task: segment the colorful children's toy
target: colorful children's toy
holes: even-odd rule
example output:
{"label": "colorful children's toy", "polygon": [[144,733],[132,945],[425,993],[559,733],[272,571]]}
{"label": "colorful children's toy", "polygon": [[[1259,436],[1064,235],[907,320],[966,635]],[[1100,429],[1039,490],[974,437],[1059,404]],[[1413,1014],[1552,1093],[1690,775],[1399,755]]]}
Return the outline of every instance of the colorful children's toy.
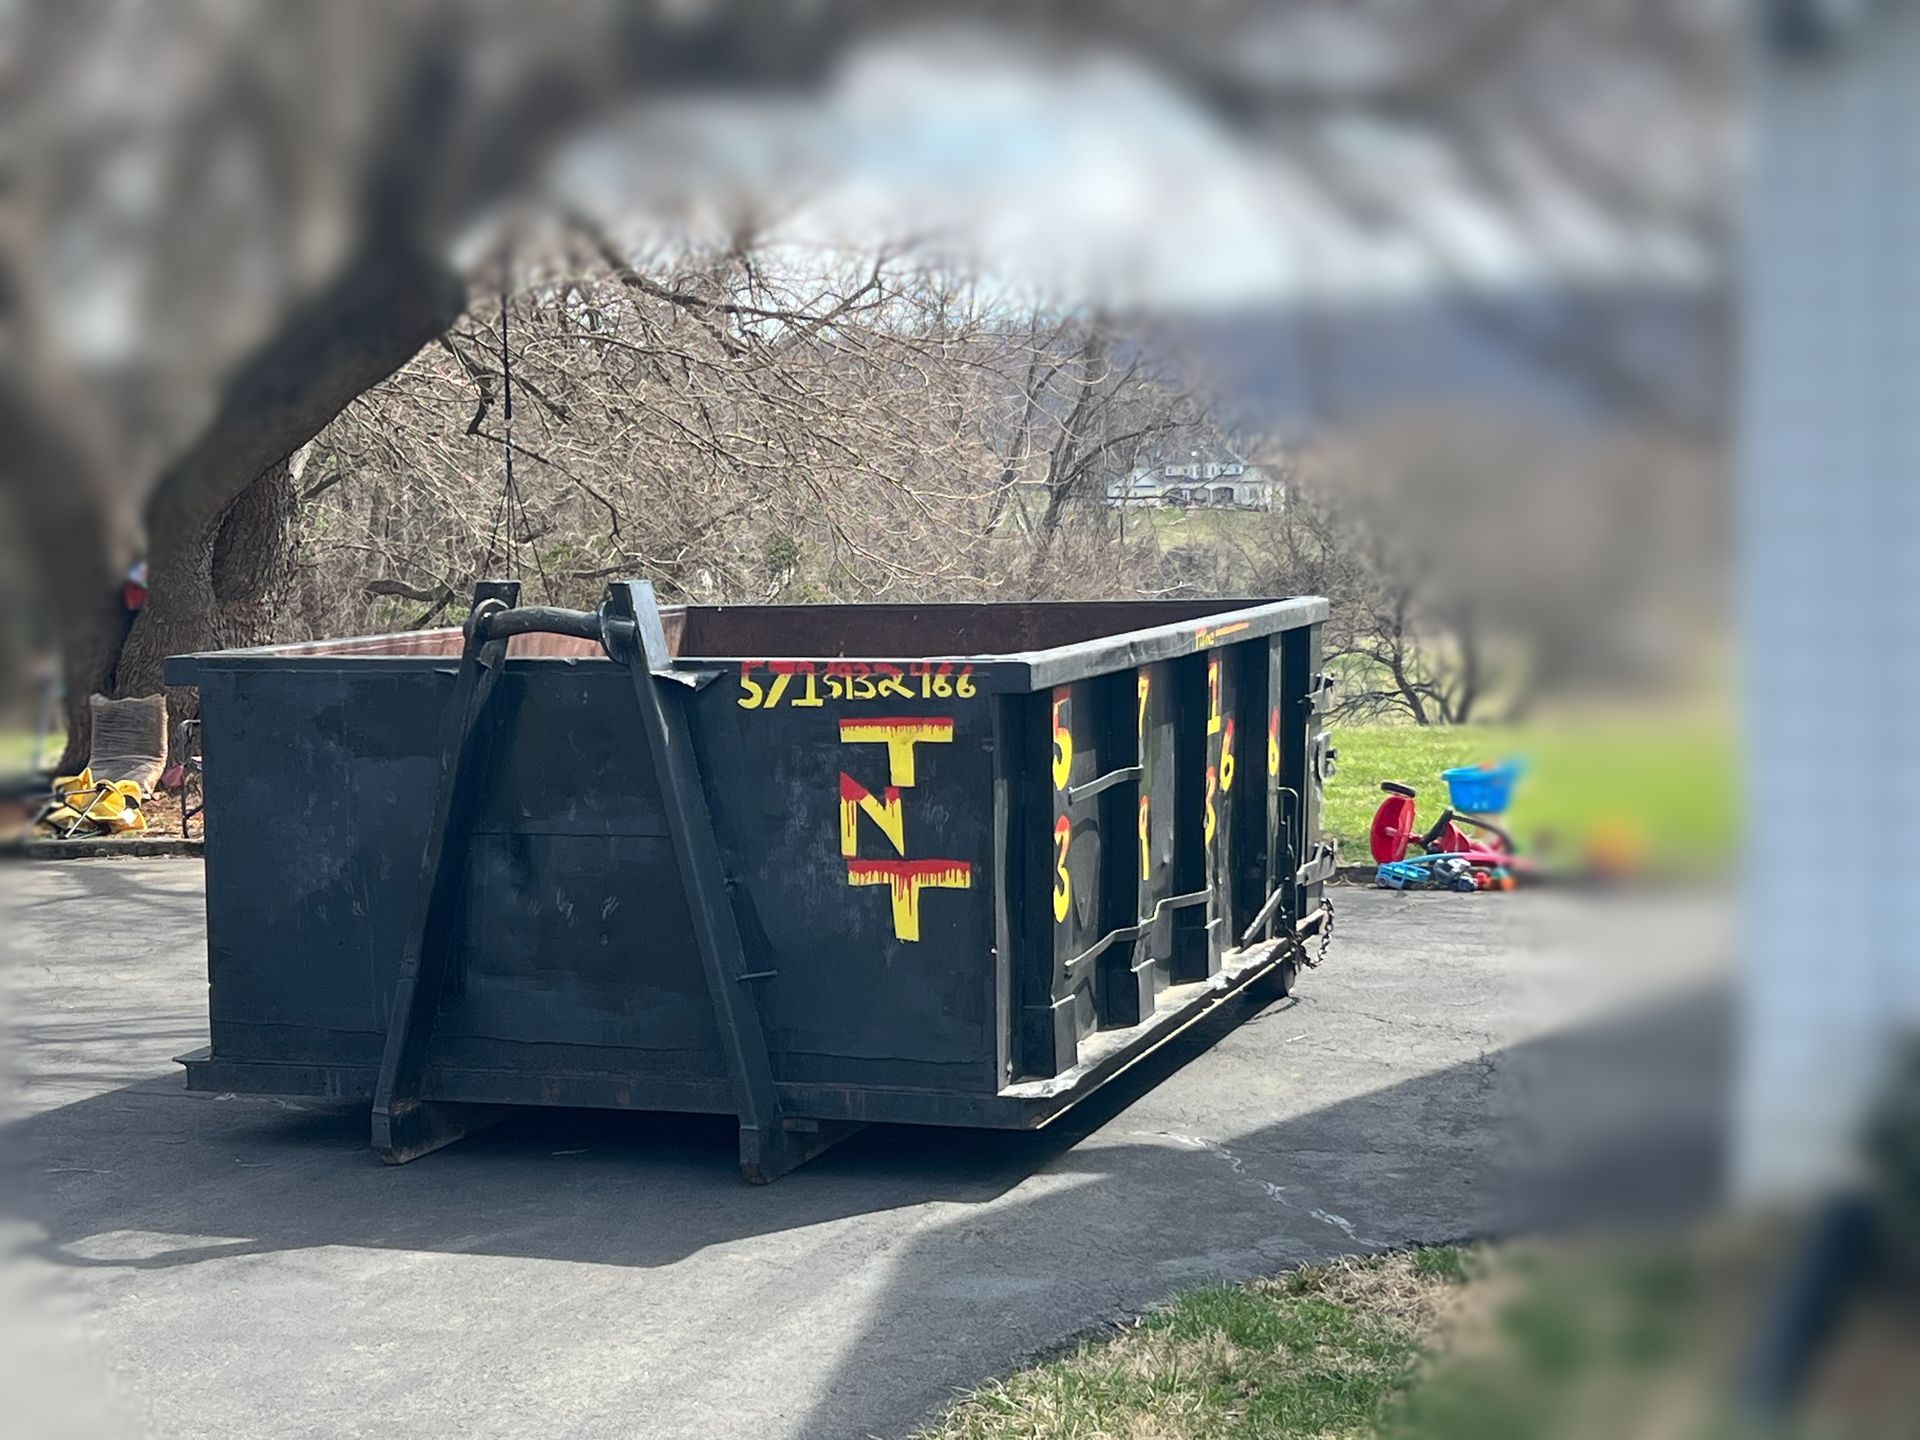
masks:
{"label": "colorful children's toy", "polygon": [[1449,769],[1442,772],[1442,779],[1448,784],[1451,803],[1455,810],[1477,815],[1502,814],[1511,802],[1513,789],[1524,768],[1520,761],[1509,759],[1498,763],[1488,762]]}
{"label": "colorful children's toy", "polygon": [[1471,862],[1457,855],[1429,855],[1381,864],[1376,874],[1376,884],[1384,888],[1399,889],[1437,888],[1471,891],[1479,888]]}
{"label": "colorful children's toy", "polygon": [[[1462,889],[1511,888],[1515,872],[1524,872],[1527,862],[1517,856],[1513,839],[1503,828],[1482,816],[1461,814],[1451,807],[1444,810],[1435,825],[1423,832],[1418,829],[1415,790],[1402,782],[1387,781],[1381,787],[1388,797],[1378,808],[1371,826],[1370,847],[1374,859],[1382,868],[1377,881],[1392,888],[1407,888],[1406,883],[1392,883],[1397,878],[1413,879],[1414,871],[1396,871],[1391,867],[1421,864],[1423,860],[1443,857],[1484,872],[1484,882],[1469,875]],[[1410,848],[1423,853],[1411,861],[1407,859]]]}

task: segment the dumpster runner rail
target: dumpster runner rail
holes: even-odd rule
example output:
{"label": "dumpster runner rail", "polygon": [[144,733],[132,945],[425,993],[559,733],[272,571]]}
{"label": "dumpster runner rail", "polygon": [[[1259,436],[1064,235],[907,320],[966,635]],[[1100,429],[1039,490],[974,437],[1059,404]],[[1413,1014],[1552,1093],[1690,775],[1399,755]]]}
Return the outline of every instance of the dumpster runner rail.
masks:
{"label": "dumpster runner rail", "polygon": [[[767,1182],[870,1120],[1033,1128],[1049,1120],[1258,980],[1290,989],[1307,940],[1330,923],[1321,891],[1335,857],[1320,835],[1320,789],[1335,755],[1318,723],[1332,692],[1319,663],[1324,600],[922,606],[660,607],[644,582],[611,584],[597,611],[519,605],[518,582],[486,581],[461,630],[175,658],[167,680],[201,686],[206,759],[211,1046],[184,1057],[190,1087],[369,1099],[375,1153],[397,1164],[445,1145],[519,1104],[718,1110],[738,1116],[742,1172]],[[266,813],[306,817],[269,838]]]}

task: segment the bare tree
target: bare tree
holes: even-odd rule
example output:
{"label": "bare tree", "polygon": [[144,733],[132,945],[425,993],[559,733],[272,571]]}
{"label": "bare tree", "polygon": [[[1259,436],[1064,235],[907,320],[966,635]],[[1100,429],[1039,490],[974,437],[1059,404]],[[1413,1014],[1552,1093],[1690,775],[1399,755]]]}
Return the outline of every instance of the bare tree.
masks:
{"label": "bare tree", "polygon": [[515,569],[555,598],[589,599],[608,575],[645,572],[669,595],[694,600],[916,598],[1112,592],[1141,567],[1115,563],[1121,536],[1106,505],[1106,479],[1125,472],[1142,443],[1198,423],[1200,406],[1141,354],[1120,365],[1106,358],[1129,344],[1119,326],[1073,315],[987,303],[970,277],[906,252],[799,256],[745,232],[636,267],[600,228],[577,216],[522,248],[529,258],[508,305],[515,393],[515,491],[504,487],[499,317],[477,308],[392,377],[349,406],[314,442],[304,494],[298,613],[377,629],[434,622],[489,565]]}
{"label": "bare tree", "polygon": [[[351,404],[458,323],[466,302],[454,246],[540,171],[556,146],[631,97],[817,86],[857,45],[950,15],[939,4],[598,5],[566,25],[506,0],[463,7],[420,0],[388,5],[9,7],[0,39],[0,167],[0,415],[11,443],[0,456],[0,482],[16,499],[43,605],[59,627],[70,702],[69,757],[86,751],[86,694],[153,690],[165,654],[259,637],[289,555],[290,458]],[[1427,107],[1530,44],[1541,29],[1514,0],[1453,0],[1401,20],[1379,63],[1329,77],[1300,71],[1277,14],[1251,0],[1210,6],[1198,16],[1137,4],[1048,3],[975,7],[974,22],[1024,43],[1099,44],[1134,56],[1244,133],[1280,138],[1314,113]],[[1048,499],[1070,495],[1120,448],[1107,428],[1093,446],[1034,449],[1057,459]],[[128,632],[112,600],[119,575],[140,547],[150,558],[153,598]],[[745,451],[718,421],[700,438],[714,463],[781,464],[781,450]],[[708,324],[754,318],[777,329],[780,318],[707,310]],[[700,295],[651,297],[693,316]],[[1112,357],[1086,353],[1079,385]],[[1337,7],[1310,6],[1300,22],[1322,23]],[[767,405],[814,403],[770,389]],[[862,562],[883,573],[885,555],[870,548]]]}

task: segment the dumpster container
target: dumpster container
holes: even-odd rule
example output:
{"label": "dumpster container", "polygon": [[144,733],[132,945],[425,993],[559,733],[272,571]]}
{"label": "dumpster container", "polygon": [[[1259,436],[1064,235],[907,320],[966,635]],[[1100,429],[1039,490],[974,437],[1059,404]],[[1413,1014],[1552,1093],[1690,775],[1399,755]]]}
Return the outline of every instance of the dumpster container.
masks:
{"label": "dumpster container", "polygon": [[211,1046],[183,1057],[189,1088],[371,1101],[375,1151],[398,1163],[447,1143],[509,1106],[554,1105],[735,1113],[747,1177],[770,1180],[859,1124],[876,1121],[1015,1128],[1040,1127],[1255,980],[1291,985],[1309,941],[1332,922],[1321,892],[1335,859],[1320,833],[1320,787],[1333,762],[1321,719],[1332,689],[1320,666],[1324,599],[986,604],[658,607],[647,584],[616,583],[595,612],[520,605],[517,583],[485,582],[460,629],[175,657],[165,678],[201,692]]}

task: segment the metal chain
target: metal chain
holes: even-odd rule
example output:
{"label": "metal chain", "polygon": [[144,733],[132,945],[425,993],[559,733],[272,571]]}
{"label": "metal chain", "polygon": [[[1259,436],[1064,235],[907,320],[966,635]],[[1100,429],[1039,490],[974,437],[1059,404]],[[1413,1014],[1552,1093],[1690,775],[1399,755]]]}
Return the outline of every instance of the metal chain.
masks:
{"label": "metal chain", "polygon": [[1334,907],[1330,898],[1323,895],[1320,909],[1325,918],[1320,930],[1317,955],[1309,955],[1304,942],[1297,945],[1299,962],[1309,968],[1317,968],[1327,960],[1334,928]]}

